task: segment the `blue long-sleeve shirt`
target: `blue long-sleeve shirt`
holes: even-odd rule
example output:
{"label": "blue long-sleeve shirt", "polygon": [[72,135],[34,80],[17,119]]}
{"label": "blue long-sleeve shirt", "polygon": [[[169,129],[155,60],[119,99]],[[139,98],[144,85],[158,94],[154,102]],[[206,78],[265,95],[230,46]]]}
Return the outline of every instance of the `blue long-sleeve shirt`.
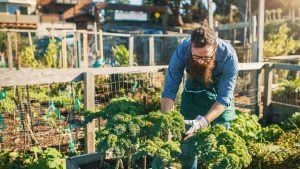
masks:
{"label": "blue long-sleeve shirt", "polygon": [[[213,78],[217,80],[218,84],[217,85],[218,88],[216,100],[220,103],[226,108],[230,105],[231,99],[233,99],[233,93],[238,72],[238,59],[236,53],[234,49],[229,42],[221,39],[217,39],[218,47],[215,60],[215,67],[213,71]],[[187,64],[189,59],[191,56],[191,46],[190,39],[185,39],[176,49],[172,55],[169,65],[168,72],[165,83],[164,89],[162,93],[162,98],[169,98],[175,100],[178,89],[180,84],[182,80],[183,74],[185,69],[188,70]]]}

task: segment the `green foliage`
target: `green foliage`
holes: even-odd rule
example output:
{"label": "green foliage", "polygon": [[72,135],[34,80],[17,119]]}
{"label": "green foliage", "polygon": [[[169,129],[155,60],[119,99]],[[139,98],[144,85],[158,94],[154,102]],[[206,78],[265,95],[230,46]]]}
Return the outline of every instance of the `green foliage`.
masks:
{"label": "green foliage", "polygon": [[[126,49],[125,45],[121,44],[122,45],[117,45],[112,47],[112,49],[113,55],[117,62],[121,65],[128,65],[129,63],[129,52],[127,48]],[[134,58],[136,57],[134,56],[133,56]]]}
{"label": "green foliage", "polygon": [[261,133],[260,134],[260,135],[263,140],[261,141],[273,142],[277,140],[279,140],[277,139],[286,133],[276,124],[274,124],[269,126],[268,126],[262,129]]}
{"label": "green foliage", "polygon": [[246,143],[241,137],[234,133],[225,129],[225,127],[220,125],[215,125],[210,128],[206,128],[201,130],[197,132],[194,136],[187,140],[190,147],[189,150],[194,151],[190,154],[198,153],[198,159],[200,164],[201,164],[206,168],[217,169],[236,168],[234,169],[240,168],[244,168],[250,165],[251,157],[249,153],[247,148]]}
{"label": "green foliage", "polygon": [[6,37],[6,32],[2,32],[1,30],[0,35],[0,52],[4,52],[6,48],[6,40],[7,42]]}
{"label": "green foliage", "polygon": [[272,95],[276,96],[277,97],[284,97],[284,98],[292,94],[296,94],[294,95],[300,94],[300,78],[298,78],[294,80],[285,80],[280,84],[280,88],[276,90],[272,91]]}
{"label": "green foliage", "polygon": [[16,106],[15,102],[10,98],[8,96],[7,98],[0,100],[0,113],[14,112],[13,111],[15,110]]}
{"label": "green foliage", "polygon": [[299,139],[300,140],[299,130],[295,132],[288,132],[285,134],[280,136],[280,137],[276,142],[262,143],[253,143],[249,145],[249,151],[253,158],[253,161],[252,166],[258,167],[258,165],[260,169],[279,168],[298,168],[300,165],[299,161],[300,159]]}
{"label": "green foliage", "polygon": [[22,67],[34,67],[32,68],[38,67],[38,62],[35,60],[34,55],[35,46],[26,46],[21,52],[19,58],[20,56],[20,62]]}
{"label": "green foliage", "polygon": [[154,137],[158,137],[165,141],[167,141],[170,137],[174,140],[181,140],[182,133],[185,131],[185,128],[183,116],[177,111],[171,111],[167,113],[162,113],[159,111],[155,112],[150,112],[148,116],[145,117],[146,121],[148,121],[147,124],[147,128],[149,135],[153,136]]}
{"label": "green foliage", "polygon": [[237,112],[237,114],[238,118],[231,123],[231,129],[233,132],[237,134],[245,140],[247,144],[251,142],[256,142],[258,139],[259,141],[259,134],[262,129],[259,123],[258,122],[258,118],[256,115],[248,113],[235,111]]}
{"label": "green foliage", "polygon": [[300,46],[298,41],[293,40],[293,38],[288,36],[289,28],[288,29],[287,25],[282,25],[281,27],[280,25],[278,32],[274,33],[270,33],[269,35],[264,43],[264,56],[268,57],[273,56],[287,55],[295,52],[298,47]]}
{"label": "green foliage", "polygon": [[65,165],[66,167],[64,156],[54,148],[47,148],[47,149],[43,151],[40,147],[31,147],[29,153],[23,153],[13,152],[6,150],[0,151],[0,168],[7,169],[14,169],[18,168],[20,169],[24,168],[29,169],[65,169]]}
{"label": "green foliage", "polygon": [[[142,106],[134,100],[126,98],[122,98],[118,99],[115,99],[100,112],[102,113],[97,112],[91,113],[85,117],[92,119],[100,115],[106,119],[107,121],[105,128],[97,133],[97,150],[99,153],[104,155],[108,152],[112,152],[114,158],[118,159],[132,159],[136,160],[145,156],[149,156],[153,157],[152,164],[152,168],[157,168],[157,166],[170,166],[171,162],[178,161],[180,150],[180,146],[179,141],[184,130],[184,123],[182,115],[178,112],[172,111],[167,113],[155,112],[151,112],[147,115],[143,114],[144,110]],[[128,165],[132,162],[129,160]]]}
{"label": "green foliage", "polygon": [[57,66],[57,55],[60,44],[57,44],[55,39],[53,38],[52,38],[49,43],[47,49],[47,50],[43,58],[43,64],[48,68],[56,68]]}
{"label": "green foliage", "polygon": [[295,112],[293,115],[283,122],[282,121],[281,127],[286,131],[295,130],[300,128],[300,112]]}
{"label": "green foliage", "polygon": [[144,113],[143,105],[139,103],[132,99],[124,97],[119,97],[121,98],[116,98],[112,99],[110,103],[103,109],[102,109],[100,113],[99,113],[103,119],[108,119],[115,115],[116,114],[121,112],[133,115],[141,114],[145,114]]}
{"label": "green foliage", "polygon": [[175,162],[174,157],[179,157],[181,151],[180,148],[180,143],[177,141],[168,141],[166,142],[157,137],[153,137],[155,138],[147,140],[143,143],[142,143],[137,151],[134,156],[137,159],[141,158],[144,156],[149,156],[153,157],[152,166],[153,169],[162,169],[168,166],[168,167],[172,166],[174,162]]}

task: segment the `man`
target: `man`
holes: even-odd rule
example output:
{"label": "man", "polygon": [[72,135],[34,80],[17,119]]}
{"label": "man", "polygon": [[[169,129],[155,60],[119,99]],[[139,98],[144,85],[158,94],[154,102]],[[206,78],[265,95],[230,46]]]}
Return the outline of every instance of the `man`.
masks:
{"label": "man", "polygon": [[[238,61],[236,53],[230,43],[221,39],[217,38],[215,31],[205,24],[201,24],[201,26],[193,31],[190,38],[183,41],[174,52],[171,58],[165,83],[164,89],[162,94],[161,107],[162,112],[169,112],[173,107],[177,92],[183,76],[185,68],[189,76],[184,83],[184,89],[182,95],[180,111],[184,117],[187,124],[192,126],[187,130],[185,139],[189,138],[198,130],[206,127],[210,124],[222,124],[227,128],[231,127],[229,122],[237,118],[235,113],[233,93],[238,72]],[[195,163],[189,166],[183,166],[183,168],[194,168],[198,165],[196,161]]]}

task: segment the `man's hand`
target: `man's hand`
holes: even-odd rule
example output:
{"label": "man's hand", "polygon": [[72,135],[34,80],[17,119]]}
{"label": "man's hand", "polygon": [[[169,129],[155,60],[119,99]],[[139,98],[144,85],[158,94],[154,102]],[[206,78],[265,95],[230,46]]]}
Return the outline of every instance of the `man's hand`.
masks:
{"label": "man's hand", "polygon": [[190,125],[191,126],[187,132],[186,133],[185,132],[186,136],[184,139],[185,140],[189,138],[194,135],[195,132],[200,129],[203,128],[207,127],[209,124],[208,120],[204,117],[200,115],[199,115],[193,120],[184,120],[184,121],[186,125]]}

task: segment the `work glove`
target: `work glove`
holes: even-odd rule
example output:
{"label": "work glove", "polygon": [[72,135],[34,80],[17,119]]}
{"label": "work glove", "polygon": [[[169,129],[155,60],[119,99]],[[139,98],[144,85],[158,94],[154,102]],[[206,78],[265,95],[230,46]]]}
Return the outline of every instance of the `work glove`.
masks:
{"label": "work glove", "polygon": [[207,119],[203,116],[199,115],[193,120],[184,120],[185,124],[191,126],[185,134],[189,136],[189,135],[193,135],[197,130],[203,128],[208,127],[209,123]]}

